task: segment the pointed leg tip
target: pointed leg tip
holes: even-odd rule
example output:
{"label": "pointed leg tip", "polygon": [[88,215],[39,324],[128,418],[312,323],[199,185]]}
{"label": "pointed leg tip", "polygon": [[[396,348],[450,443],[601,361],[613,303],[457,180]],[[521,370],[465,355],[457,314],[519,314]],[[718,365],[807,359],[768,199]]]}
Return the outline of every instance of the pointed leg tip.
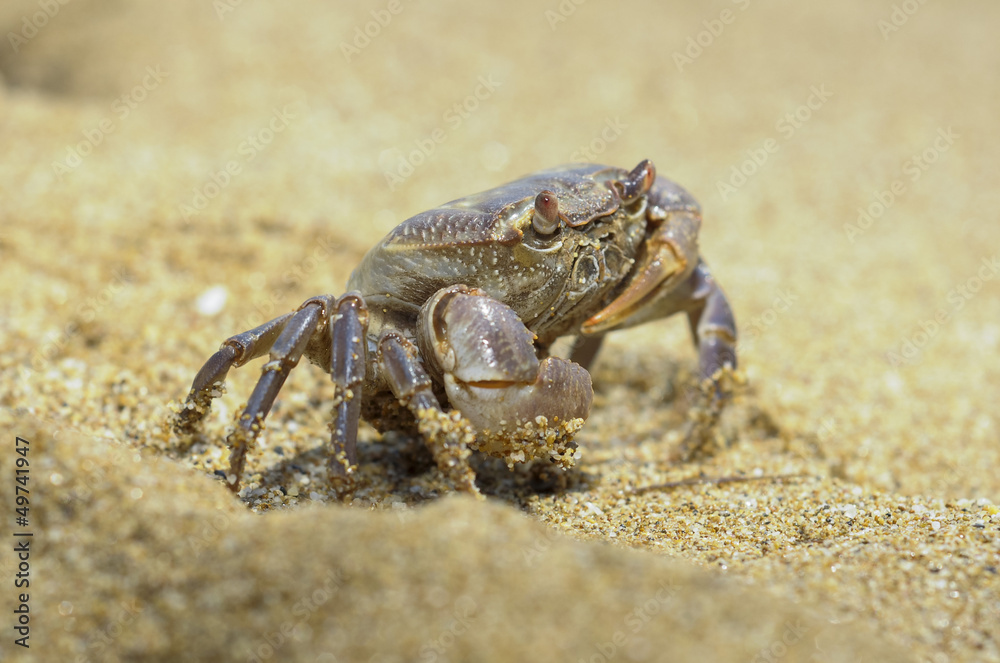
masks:
{"label": "pointed leg tip", "polygon": [[342,452],[330,458],[327,467],[327,477],[329,486],[339,500],[343,500],[358,490],[362,484],[358,471],[358,466],[349,462],[345,454]]}

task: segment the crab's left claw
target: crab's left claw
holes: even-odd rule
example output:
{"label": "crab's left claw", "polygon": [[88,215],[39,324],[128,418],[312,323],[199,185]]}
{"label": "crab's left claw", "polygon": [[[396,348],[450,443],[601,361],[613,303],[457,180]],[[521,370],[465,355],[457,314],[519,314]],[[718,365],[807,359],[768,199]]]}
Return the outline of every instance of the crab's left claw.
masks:
{"label": "crab's left claw", "polygon": [[585,336],[598,337],[607,331],[628,327],[683,311],[688,315],[693,337],[698,348],[701,399],[692,410],[692,423],[686,436],[684,456],[702,445],[708,432],[713,429],[735,381],[737,329],[731,307],[708,267],[699,257],[697,242],[702,217],[695,206],[670,209],[666,203],[673,193],[668,182],[658,179],[648,195],[647,220],[648,224],[647,239],[633,269],[633,274],[623,290],[603,309],[584,322],[580,329]]}
{"label": "crab's left claw", "polygon": [[652,318],[663,317],[656,304],[661,295],[668,294],[691,272],[688,258],[679,244],[670,238],[655,235],[646,242],[643,253],[637,261],[635,275],[624,290],[604,308],[583,323],[582,330],[585,334],[595,334],[640,323]]}
{"label": "crab's left claw", "polygon": [[624,289],[602,309],[581,324],[582,336],[597,338],[609,331],[633,326],[682,311],[688,314],[694,339],[699,349],[701,379],[712,379],[721,368],[736,368],[736,326],[731,307],[707,266],[699,257],[698,237],[701,227],[700,208],[686,191],[662,177],[656,177],[651,163],[641,162],[625,179],[625,183],[615,187],[622,192],[641,191],[647,196],[646,219],[647,235]]}
{"label": "crab's left claw", "polygon": [[622,292],[603,309],[584,322],[581,329],[585,335],[593,335],[616,329],[632,326],[686,309],[678,300],[675,293],[692,274],[698,262],[698,247],[697,240],[701,222],[700,214],[694,210],[684,209],[667,212],[655,204],[655,195],[650,195],[650,205],[647,210],[647,222],[650,230],[632,271],[633,275]]}

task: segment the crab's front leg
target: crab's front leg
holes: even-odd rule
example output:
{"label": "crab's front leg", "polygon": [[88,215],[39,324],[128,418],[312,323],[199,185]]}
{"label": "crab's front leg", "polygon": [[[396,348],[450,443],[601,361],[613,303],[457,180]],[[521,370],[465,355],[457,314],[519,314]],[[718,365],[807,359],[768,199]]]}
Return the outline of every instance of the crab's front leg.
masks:
{"label": "crab's front leg", "polygon": [[726,403],[732,394],[735,381],[740,380],[735,370],[737,366],[736,347],[737,335],[735,319],[726,297],[704,262],[699,261],[692,273],[679,284],[664,294],[657,304],[663,318],[679,311],[687,314],[692,334],[699,356],[699,385],[698,394],[689,411],[689,423],[677,455],[682,459],[689,459],[710,440]]}
{"label": "crab's front leg", "polygon": [[432,391],[432,382],[420,359],[418,349],[411,341],[395,331],[385,331],[379,339],[377,361],[382,374],[396,398],[408,408],[416,420],[418,429],[431,452],[441,472],[452,482],[456,489],[479,496],[479,492],[474,482],[475,476],[468,463],[469,447],[475,440],[473,431],[468,421],[458,411],[444,412]]}
{"label": "crab's front leg", "polygon": [[[648,235],[630,280],[622,292],[603,309],[586,321],[581,328],[584,337],[600,338],[603,333],[683,312],[687,313],[699,356],[701,397],[691,410],[691,422],[680,454],[686,457],[702,446],[713,429],[730,394],[737,362],[736,352],[737,330],[731,307],[708,267],[698,256],[697,238],[702,218],[696,208],[667,209],[668,201],[677,199],[676,186],[659,177],[650,191],[647,211]],[[598,342],[585,340],[578,347],[593,354]]]}
{"label": "crab's front leg", "polygon": [[684,298],[680,303],[688,316],[692,334],[698,346],[700,375],[699,395],[689,413],[689,424],[678,454],[681,459],[688,460],[710,440],[726,401],[731,397],[735,381],[739,379],[736,373],[737,361],[735,348],[737,337],[735,320],[730,306],[723,292],[704,263],[700,262],[677,296]]}
{"label": "crab's front leg", "polygon": [[590,373],[569,360],[553,357],[539,361],[534,344],[535,337],[511,308],[477,289],[458,285],[440,290],[423,307],[417,334],[422,353],[444,384],[451,405],[460,410],[476,430],[475,449],[506,460],[508,466],[536,458],[547,458],[565,467],[571,467],[578,455],[573,438],[589,414],[593,396]]}
{"label": "crab's front leg", "polygon": [[[736,324],[732,310],[726,297],[704,262],[700,262],[684,286],[680,295],[683,299],[681,303],[688,314],[691,331],[699,350],[700,377],[704,380],[717,381],[718,371],[737,368],[736,346],[737,336]],[[716,392],[720,388],[716,384]]]}

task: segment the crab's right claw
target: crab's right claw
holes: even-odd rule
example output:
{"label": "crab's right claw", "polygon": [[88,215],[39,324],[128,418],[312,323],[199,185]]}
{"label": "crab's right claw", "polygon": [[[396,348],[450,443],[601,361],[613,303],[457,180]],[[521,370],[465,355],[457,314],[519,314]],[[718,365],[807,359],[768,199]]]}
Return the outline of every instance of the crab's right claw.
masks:
{"label": "crab's right claw", "polygon": [[593,391],[590,374],[575,362],[555,357],[537,360],[533,335],[510,307],[488,296],[483,291],[459,285],[441,290],[424,305],[419,336],[423,354],[440,373],[451,404],[459,409],[477,431],[476,447],[481,451],[505,459],[509,466],[539,457],[548,458],[565,467],[571,466],[577,456],[574,436],[590,413]]}

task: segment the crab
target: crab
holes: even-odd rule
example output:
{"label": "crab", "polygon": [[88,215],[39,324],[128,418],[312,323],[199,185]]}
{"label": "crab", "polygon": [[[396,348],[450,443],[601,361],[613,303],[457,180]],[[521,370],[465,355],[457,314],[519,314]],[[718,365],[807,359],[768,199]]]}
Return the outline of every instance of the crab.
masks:
{"label": "crab", "polygon": [[[593,388],[589,369],[606,333],[682,312],[687,314],[699,357],[700,382],[710,401],[708,425],[713,425],[728,394],[722,375],[736,369],[736,326],[729,302],[699,254],[700,206],[687,191],[657,173],[648,159],[631,170],[594,164],[572,164],[536,173],[482,193],[462,198],[407,219],[370,250],[349,278],[346,294],[312,296],[295,310],[228,339],[197,373],[185,402],[174,415],[173,426],[178,435],[193,435],[222,389],[229,370],[268,353],[261,376],[227,441],[231,451],[227,485],[237,492],[247,457],[285,380],[303,356],[329,373],[334,384],[328,475],[334,486],[348,491],[357,479],[357,439],[360,418],[382,431],[401,430],[421,435],[442,473],[455,489],[479,495],[468,459],[472,449],[506,460],[507,466],[542,458],[568,469],[581,455],[573,438],[591,412]],[[576,336],[568,359],[549,355],[554,340],[565,335]]]}

